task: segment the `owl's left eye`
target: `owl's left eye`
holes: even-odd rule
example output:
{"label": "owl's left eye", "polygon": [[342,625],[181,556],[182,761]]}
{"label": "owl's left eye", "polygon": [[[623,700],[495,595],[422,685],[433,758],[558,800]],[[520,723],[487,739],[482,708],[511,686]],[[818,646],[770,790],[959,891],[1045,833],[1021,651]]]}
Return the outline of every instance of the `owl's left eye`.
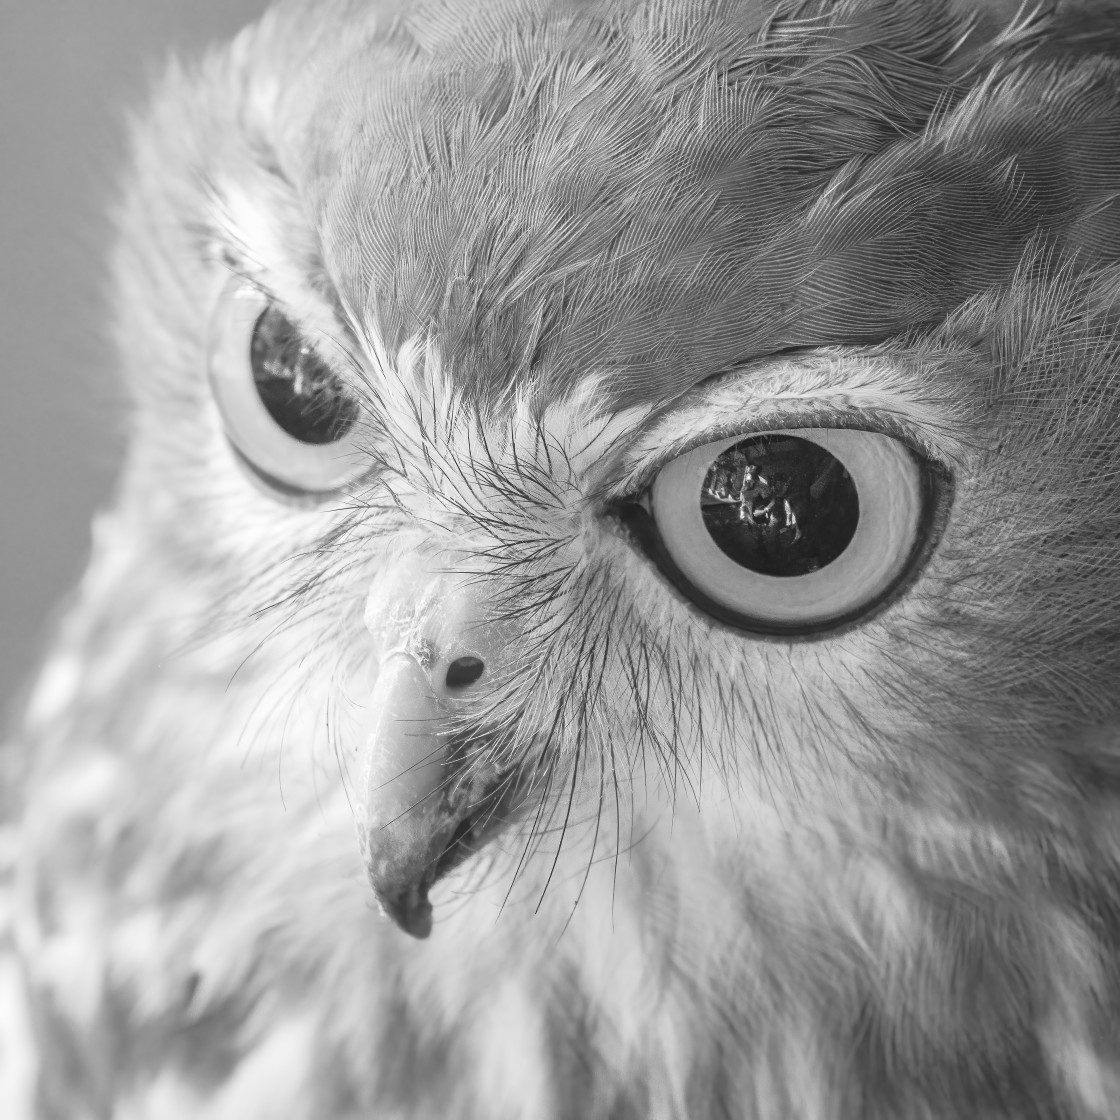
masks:
{"label": "owl's left eye", "polygon": [[242,458],[275,490],[305,494],[334,492],[369,470],[369,457],[356,446],[357,401],[338,374],[326,363],[286,313],[253,287],[236,280],[224,290],[212,320],[209,354],[209,381],[229,439]]}
{"label": "owl's left eye", "polygon": [[796,429],[750,434],[700,446],[663,466],[640,507],[630,507],[626,517],[652,558],[681,592],[712,616],[751,632],[788,635],[816,634],[859,619],[890,596],[915,569],[931,540],[937,482],[933,468],[903,443],[880,433],[851,429]]}

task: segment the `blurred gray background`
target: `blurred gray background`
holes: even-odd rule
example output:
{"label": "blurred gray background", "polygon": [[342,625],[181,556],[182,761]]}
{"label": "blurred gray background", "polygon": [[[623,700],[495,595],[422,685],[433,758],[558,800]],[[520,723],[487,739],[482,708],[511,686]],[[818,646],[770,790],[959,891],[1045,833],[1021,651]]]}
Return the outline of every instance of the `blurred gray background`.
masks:
{"label": "blurred gray background", "polygon": [[140,102],[170,52],[188,55],[235,32],[267,7],[267,0],[0,0],[0,697],[0,705],[7,714],[41,654],[53,609],[80,575],[88,555],[90,514],[108,501],[121,452],[122,428],[103,322],[104,258],[111,233],[106,217],[124,159],[123,109]]}

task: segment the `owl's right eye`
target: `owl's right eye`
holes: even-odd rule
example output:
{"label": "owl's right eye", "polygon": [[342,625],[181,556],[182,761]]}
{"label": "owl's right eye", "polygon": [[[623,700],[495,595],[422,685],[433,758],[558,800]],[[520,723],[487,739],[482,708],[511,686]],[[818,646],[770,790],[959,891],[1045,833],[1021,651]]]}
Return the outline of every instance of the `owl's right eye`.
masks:
{"label": "owl's right eye", "polygon": [[904,443],[879,432],[850,428],[804,428],[751,433],[698,446],[664,465],[641,501],[624,505],[620,511],[640,544],[677,590],[712,617],[746,632],[784,637],[816,637],[860,621],[901,591],[935,543],[948,487],[934,466]]}
{"label": "owl's right eye", "polygon": [[224,290],[212,321],[209,354],[209,379],[229,440],[244,461],[275,490],[305,494],[334,492],[369,471],[369,457],[356,446],[357,401],[338,374],[324,361],[283,311],[252,286],[236,280]]}

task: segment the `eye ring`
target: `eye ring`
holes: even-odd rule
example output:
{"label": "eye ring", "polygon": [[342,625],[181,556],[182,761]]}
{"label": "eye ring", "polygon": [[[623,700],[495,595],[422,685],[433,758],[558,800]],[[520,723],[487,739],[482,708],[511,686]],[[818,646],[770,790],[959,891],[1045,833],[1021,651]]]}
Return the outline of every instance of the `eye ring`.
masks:
{"label": "eye ring", "polygon": [[[733,436],[693,449],[664,466],[640,503],[628,502],[617,511],[635,539],[672,585],[693,604],[722,623],[755,635],[789,638],[822,636],[862,621],[902,593],[932,553],[947,517],[952,485],[948,475],[900,441],[877,432],[843,428],[809,429],[784,429]],[[823,569],[793,577],[762,574],[731,562],[712,535],[702,513],[700,495],[711,465],[729,448],[763,436],[791,437],[816,443],[834,456],[858,484],[862,515],[848,546]]]}
{"label": "eye ring", "polygon": [[[211,321],[208,354],[208,373],[210,386],[228,438],[238,457],[273,492],[282,497],[329,497],[370,470],[370,456],[358,447],[353,423],[335,439],[308,442],[288,433],[262,397],[254,371],[254,343],[259,343],[258,327],[274,305],[258,288],[238,278],[231,279],[220,296]],[[330,374],[329,367],[317,359],[315,368]],[[300,352],[311,354],[306,346]]]}

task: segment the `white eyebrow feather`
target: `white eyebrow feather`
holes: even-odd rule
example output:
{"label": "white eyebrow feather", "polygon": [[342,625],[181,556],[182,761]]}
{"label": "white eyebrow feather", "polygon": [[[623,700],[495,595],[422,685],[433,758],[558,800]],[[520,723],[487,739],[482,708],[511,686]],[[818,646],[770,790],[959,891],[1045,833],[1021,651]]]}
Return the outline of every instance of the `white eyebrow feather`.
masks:
{"label": "white eyebrow feather", "polygon": [[231,269],[275,298],[326,358],[341,349],[350,352],[343,341],[342,326],[335,303],[308,278],[318,275],[326,281],[318,238],[307,223],[293,189],[277,174],[255,166],[247,178],[243,168],[237,177],[223,177],[213,180],[209,218],[216,234],[215,256],[232,257]]}
{"label": "white eyebrow feather", "polygon": [[516,391],[511,402],[491,416],[481,415],[466,399],[443,361],[437,339],[413,337],[390,356],[376,339],[362,338],[367,361],[379,374],[371,380],[371,393],[378,406],[386,432],[402,460],[415,465],[424,462],[434,447],[448,463],[468,464],[485,446],[485,456],[495,466],[517,476],[529,464],[586,493],[595,488],[616,462],[620,450],[653,412],[652,404],[612,410],[602,374],[589,373],[569,393],[540,405],[536,386]]}
{"label": "white eyebrow feather", "polygon": [[865,352],[830,350],[796,358],[764,361],[700,386],[678,407],[668,410],[628,445],[623,459],[621,476],[609,487],[612,497],[632,491],[653,467],[707,439],[714,440],[736,432],[754,430],[772,418],[780,426],[788,426],[791,413],[805,413],[807,423],[821,410],[872,417],[891,423],[947,464],[959,463],[965,453],[961,433],[965,425],[959,403],[932,388],[938,383],[930,366]]}

